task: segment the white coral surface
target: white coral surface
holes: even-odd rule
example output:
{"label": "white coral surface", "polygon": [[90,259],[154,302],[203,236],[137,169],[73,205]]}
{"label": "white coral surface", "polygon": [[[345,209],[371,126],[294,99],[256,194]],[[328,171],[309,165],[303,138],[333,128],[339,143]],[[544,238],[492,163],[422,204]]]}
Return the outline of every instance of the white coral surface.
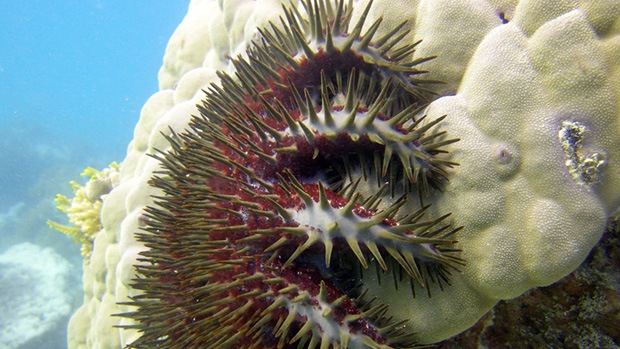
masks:
{"label": "white coral surface", "polygon": [[[443,95],[428,107],[430,116],[448,115],[441,126],[462,141],[451,146],[452,160],[461,164],[450,176],[450,183],[432,206],[440,213],[453,212],[454,224],[466,227],[457,235],[467,266],[453,277],[453,285],[429,298],[398,294],[406,287],[378,292],[376,285],[365,285],[390,305],[395,317],[410,319],[420,341],[427,343],[445,339],[471,326],[499,300],[515,297],[532,287],[551,284],[576,268],[600,238],[608,217],[620,204],[620,3],[616,0],[597,1],[421,0],[375,0],[368,21],[384,16],[382,31],[388,31],[408,17],[411,34],[404,40],[424,39],[416,55],[439,57],[422,65],[431,78],[447,82],[436,90]],[[143,209],[153,201],[150,196],[157,193],[146,183],[159,164],[147,155],[168,148],[163,134],[183,130],[208,84],[217,80],[215,70],[232,71],[227,58],[242,52],[246,42],[256,35],[256,25],[264,25],[281,13],[279,0],[235,1],[193,0],[188,13],[170,40],[159,76],[161,89],[146,102],[121,169],[121,183],[105,200],[102,213],[103,231],[96,237],[91,262],[84,270],[85,302],[72,318],[69,330],[69,348],[117,348],[134,340],[138,333],[111,328],[127,321],[110,315],[132,310],[118,305],[137,292],[130,287],[138,254],[146,248],[134,238]],[[585,127],[577,142],[561,136],[566,123]],[[581,162],[591,181],[577,178],[571,161]],[[355,2],[355,17],[368,1]],[[577,155],[568,160],[567,149]]]}
{"label": "white coral surface", "polygon": [[49,248],[44,248],[28,243],[23,243],[12,247],[0,255],[0,348],[16,348],[58,326],[59,322],[71,312],[71,296],[69,292],[69,277],[71,269],[69,262]]}

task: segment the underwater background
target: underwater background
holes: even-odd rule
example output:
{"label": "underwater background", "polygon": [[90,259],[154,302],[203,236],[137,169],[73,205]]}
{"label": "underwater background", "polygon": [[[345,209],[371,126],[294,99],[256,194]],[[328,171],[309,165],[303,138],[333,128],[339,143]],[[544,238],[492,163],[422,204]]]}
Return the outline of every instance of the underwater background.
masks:
{"label": "underwater background", "polygon": [[[112,162],[123,160],[142,106],[148,97],[158,90],[157,75],[166,45],[172,33],[187,11],[188,1],[104,1],[100,0],[72,1],[4,1],[0,2],[0,205],[0,348],[66,348],[66,325],[71,314],[83,301],[80,245],[46,225],[47,218],[67,225],[66,215],[56,210],[54,200],[57,193],[72,196],[71,180],[76,180],[82,184],[88,179],[79,175],[87,166],[102,169]],[[39,283],[39,277],[51,277],[51,283]]]}
{"label": "underwater background", "polygon": [[[87,166],[100,170],[123,160],[144,103],[158,88],[157,76],[168,40],[186,13],[190,0],[172,1],[127,2],[98,0],[70,1],[0,0],[0,202],[0,349],[67,348],[67,323],[70,316],[83,303],[81,245],[48,226],[47,219],[68,225],[66,214],[57,211],[54,197],[59,193],[72,198],[71,179],[83,184],[89,179],[80,175]],[[484,342],[490,348],[620,348],[620,246],[620,221],[611,222],[603,239],[580,268],[554,285],[533,289],[517,299],[501,302],[468,331],[435,346],[442,349],[473,348]]]}

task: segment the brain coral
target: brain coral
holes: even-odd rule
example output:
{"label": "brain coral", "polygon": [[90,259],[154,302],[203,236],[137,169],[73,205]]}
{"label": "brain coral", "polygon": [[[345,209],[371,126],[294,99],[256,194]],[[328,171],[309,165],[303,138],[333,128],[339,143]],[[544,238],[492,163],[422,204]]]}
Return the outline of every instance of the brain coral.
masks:
{"label": "brain coral", "polygon": [[[453,213],[445,222],[462,229],[454,234],[466,265],[449,277],[450,286],[430,282],[432,297],[422,294],[412,298],[408,279],[383,284],[376,273],[363,273],[366,295],[388,305],[388,314],[396,321],[408,321],[419,343],[434,343],[465,330],[500,300],[516,297],[532,287],[551,284],[577,268],[600,238],[609,217],[617,213],[620,202],[620,6],[617,1],[536,1],[412,0],[408,1],[375,1],[368,12],[365,30],[379,17],[384,19],[376,34],[378,38],[406,21],[409,31],[401,40],[404,44],[421,41],[412,58],[438,57],[418,65],[429,72],[425,78],[445,82],[431,88],[438,96],[424,111],[429,120],[442,120],[436,125],[461,141],[444,145],[451,161],[461,165],[449,171],[449,183],[428,198],[430,217]],[[197,107],[211,83],[218,83],[221,70],[234,75],[235,66],[230,62],[259,36],[257,28],[263,28],[283,14],[280,0],[230,1],[193,0],[187,15],[170,40],[159,76],[161,88],[145,104],[126,157],[120,169],[120,182],[104,200],[101,216],[102,230],[95,238],[91,259],[84,271],[85,304],[74,314],[69,326],[69,347],[107,348],[128,345],[140,337],[138,330],[112,330],[113,326],[135,326],[131,319],[113,315],[135,311],[127,302],[142,292],[132,287],[137,265],[145,265],[140,253],[148,250],[135,234],[147,226],[146,207],[154,207],[153,196],[165,197],[162,187],[148,184],[162,164],[153,155],[170,149],[170,139],[190,129],[191,115],[201,115]],[[368,1],[352,1],[353,23],[362,15]]]}

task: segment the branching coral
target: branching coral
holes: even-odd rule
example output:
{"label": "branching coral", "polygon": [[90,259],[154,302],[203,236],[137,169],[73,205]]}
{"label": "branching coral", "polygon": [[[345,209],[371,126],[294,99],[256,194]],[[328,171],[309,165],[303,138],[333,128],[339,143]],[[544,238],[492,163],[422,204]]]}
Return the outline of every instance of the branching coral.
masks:
{"label": "branching coral", "polygon": [[[365,14],[367,1],[353,1],[352,23],[366,15],[365,34],[379,18],[383,19],[375,34],[378,39],[400,25],[409,30],[400,39],[405,46],[420,41],[411,60],[438,57],[421,63],[418,68],[429,71],[425,78],[446,83],[428,88],[439,95],[425,110],[428,120],[439,120],[433,127],[460,141],[441,145],[449,153],[444,160],[460,165],[449,171],[448,182],[424,200],[429,217],[437,219],[452,211],[442,222],[463,228],[450,237],[458,241],[459,258],[468,264],[446,278],[451,284],[429,282],[433,297],[420,292],[413,298],[409,278],[387,283],[381,273],[360,268],[366,296],[384,305],[390,321],[405,321],[415,331],[415,342],[434,343],[466,329],[501,299],[513,298],[533,287],[551,284],[576,268],[600,238],[609,216],[620,206],[620,59],[620,4],[614,1],[518,1],[431,0],[427,1],[376,1]],[[274,124],[263,127],[252,124],[258,118],[238,116],[239,102],[218,106],[208,102],[226,100],[210,97],[202,105],[203,91],[224,86],[238,97],[262,81],[242,81],[254,69],[239,63],[249,43],[259,42],[262,35],[256,28],[280,27],[281,3],[275,0],[225,2],[196,0],[170,41],[160,75],[161,89],[145,104],[120,175],[120,184],[104,199],[101,214],[102,230],[95,236],[91,263],[85,269],[85,303],[70,321],[70,347],[116,347],[136,342],[145,329],[144,314],[113,318],[112,314],[131,314],[145,302],[157,299],[150,293],[167,287],[157,283],[158,267],[196,247],[198,240],[174,242],[164,256],[152,246],[159,238],[170,239],[174,232],[166,215],[187,218],[187,229],[227,232],[236,226],[215,226],[234,216],[246,219],[250,214],[289,216],[334,235],[308,234],[320,238],[323,243],[299,242],[282,264],[289,267],[297,261],[319,263],[302,255],[305,249],[321,252],[321,258],[328,261],[329,236],[350,237],[337,228],[351,220],[324,220],[347,206],[337,206],[321,185],[296,184],[292,179],[273,188],[253,177],[234,195],[211,190],[205,194],[204,211],[226,216],[195,221],[194,201],[184,202],[183,195],[197,194],[195,185],[214,182],[213,169],[196,164],[215,164],[212,168],[230,168],[230,174],[239,177],[246,167],[233,156],[250,154],[267,161],[271,154],[256,148],[277,135]],[[299,135],[309,140],[326,125],[346,125],[330,121],[321,108],[321,117],[298,125]],[[297,206],[306,205],[327,214],[293,216],[283,204],[282,193],[288,193]],[[344,248],[365,259],[387,256],[369,245],[360,253],[353,241]],[[255,143],[228,137],[231,129],[259,136]],[[136,271],[147,271],[154,290],[134,281]],[[263,109],[274,106],[273,120],[286,119],[282,107],[259,101]],[[239,273],[221,278],[236,278],[234,284],[257,281]],[[261,206],[249,203],[251,190],[260,190]],[[395,262],[413,271],[416,256],[404,261]],[[324,105],[310,93],[305,107]],[[322,283],[307,293],[321,300]],[[154,203],[153,198],[174,198],[168,206]],[[306,319],[319,309],[304,303]],[[206,115],[204,124],[194,122],[191,115]],[[188,290],[193,292],[191,278],[180,282]],[[232,208],[223,208],[212,200],[228,201]],[[220,296],[222,288],[202,280]],[[273,241],[269,251],[277,250],[284,242]],[[174,304],[189,304],[187,299],[171,298]],[[192,306],[168,310],[181,314]],[[201,158],[195,162],[187,161],[187,154]],[[111,325],[129,329],[110,332]],[[297,7],[300,17],[307,16],[301,5]],[[254,131],[249,130],[238,120],[246,120]],[[158,280],[164,283],[175,279],[168,276]],[[240,242],[252,241],[253,237],[240,237]],[[236,313],[224,318],[234,322]],[[276,88],[287,88],[288,80]],[[159,229],[170,236],[159,237]],[[200,176],[202,183],[191,182]],[[269,96],[275,89],[261,93]]]}
{"label": "branching coral", "polygon": [[84,258],[85,263],[89,263],[93,241],[96,235],[102,228],[100,217],[103,197],[109,193],[118,182],[118,173],[119,165],[113,161],[106,169],[100,171],[88,166],[80,175],[89,178],[88,182],[83,186],[75,181],[70,182],[74,192],[74,197],[70,199],[62,194],[58,194],[55,199],[57,209],[66,214],[67,214],[71,226],[64,225],[50,220],[46,221],[50,227],[62,233],[72,237],[76,242],[82,244],[81,253]]}

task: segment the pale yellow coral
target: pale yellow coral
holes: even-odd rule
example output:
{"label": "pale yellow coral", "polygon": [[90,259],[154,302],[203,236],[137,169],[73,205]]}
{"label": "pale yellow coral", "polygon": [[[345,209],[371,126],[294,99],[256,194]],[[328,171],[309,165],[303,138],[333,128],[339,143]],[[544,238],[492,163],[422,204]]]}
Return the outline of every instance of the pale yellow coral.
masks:
{"label": "pale yellow coral", "polygon": [[100,219],[103,196],[108,194],[117,182],[119,167],[118,163],[112,162],[107,169],[100,171],[88,166],[80,175],[83,177],[89,177],[88,181],[83,187],[75,181],[70,182],[74,192],[74,197],[70,199],[64,195],[58,194],[55,199],[56,208],[67,215],[71,225],[64,225],[50,220],[46,221],[48,225],[64,234],[71,236],[75,241],[81,244],[81,253],[84,258],[85,263],[89,263],[92,250],[93,241],[96,235],[102,228],[101,220]]}

